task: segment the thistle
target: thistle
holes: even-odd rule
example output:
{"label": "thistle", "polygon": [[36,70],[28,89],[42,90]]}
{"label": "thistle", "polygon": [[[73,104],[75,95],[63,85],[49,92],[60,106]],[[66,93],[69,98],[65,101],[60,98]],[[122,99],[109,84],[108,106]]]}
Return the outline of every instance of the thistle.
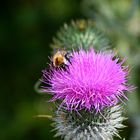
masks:
{"label": "thistle", "polygon": [[126,94],[125,96],[124,91],[129,91],[130,87],[126,84],[127,79],[126,78],[128,73],[127,70],[128,67],[122,66],[122,65],[124,61],[120,62],[117,61],[120,59],[114,59],[113,61],[114,54],[111,52],[95,52],[92,48],[87,51],[86,51],[82,49],[81,50],[77,52],[73,51],[71,55],[72,55],[70,62],[65,69],[59,68],[60,69],[53,68],[49,68],[51,69],[51,73],[49,73],[45,70],[43,71],[44,83],[49,84],[47,83],[51,83],[50,87],[45,86],[43,91],[46,92],[51,93],[53,96],[52,101],[58,100],[58,99],[62,101],[61,105],[59,106],[71,111],[74,110],[88,109],[89,111],[95,108],[96,112],[100,112],[104,107],[108,107],[116,105],[121,99],[121,97],[127,99]]}
{"label": "thistle", "polygon": [[51,45],[52,48],[64,48],[68,50],[72,50],[73,48],[78,49],[79,46],[81,46],[85,49],[88,49],[90,45],[91,46],[94,46],[94,49],[97,50],[107,50],[105,49],[110,48],[110,43],[108,38],[96,28],[95,22],[94,22],[91,20],[77,20],[76,22],[72,21],[70,25],[66,24],[64,24],[64,25],[53,39],[53,43]]}
{"label": "thistle", "polygon": [[125,118],[122,114],[124,108],[122,102],[127,101],[127,96],[124,92],[132,90],[131,86],[127,84],[128,66],[124,66],[125,59],[121,59],[115,55],[113,51],[106,49],[110,47],[109,46],[108,40],[101,35],[94,27],[93,22],[81,20],[80,21],[72,22],[71,26],[65,25],[58,34],[53,43],[52,46],[53,47],[65,48],[65,50],[69,50],[67,54],[64,50],[62,54],[60,50],[55,57],[52,57],[50,64],[47,69],[43,70],[42,82],[43,84],[41,91],[52,95],[51,102],[55,102],[59,101],[55,116],[53,119],[56,132],[56,136],[62,136],[62,138],[70,140],[112,140],[114,135],[119,137],[118,129],[125,127],[121,124]]}

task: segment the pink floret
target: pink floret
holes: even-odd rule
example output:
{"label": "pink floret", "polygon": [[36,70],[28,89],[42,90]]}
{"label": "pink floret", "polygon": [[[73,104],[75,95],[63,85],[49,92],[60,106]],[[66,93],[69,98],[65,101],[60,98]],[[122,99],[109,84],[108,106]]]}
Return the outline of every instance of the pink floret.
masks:
{"label": "pink floret", "polygon": [[112,106],[118,103],[123,98],[127,99],[126,94],[125,96],[124,91],[129,91],[130,87],[126,85],[127,79],[128,78],[126,78],[128,74],[127,67],[123,66],[122,65],[124,61],[122,62],[118,62],[118,59],[113,60],[114,55],[112,51],[106,52],[94,52],[93,48],[88,50],[88,52],[82,49],[79,51],[73,51],[72,54],[71,62],[65,70],[63,69],[57,69],[52,68],[50,76],[49,75],[49,73],[44,70],[43,73],[43,77],[50,77],[49,78],[45,80],[52,84],[50,85],[52,86],[44,88],[44,92],[48,92],[52,94],[53,96],[52,101],[58,100],[56,99],[62,100],[61,107],[64,107],[69,110],[73,110],[88,109],[90,110],[94,108],[97,112],[101,110],[102,108]]}

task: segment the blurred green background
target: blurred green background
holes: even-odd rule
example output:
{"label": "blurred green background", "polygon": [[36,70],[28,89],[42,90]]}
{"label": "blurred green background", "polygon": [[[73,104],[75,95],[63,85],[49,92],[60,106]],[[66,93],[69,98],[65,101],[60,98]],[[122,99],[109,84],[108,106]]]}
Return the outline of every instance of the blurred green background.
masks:
{"label": "blurred green background", "polygon": [[1,84],[0,101],[0,140],[54,140],[61,138],[53,138],[54,132],[50,132],[53,128],[51,125],[52,122],[44,118],[34,118],[33,116],[40,114],[52,114],[51,103],[45,102],[49,99],[47,95],[41,95],[35,92],[34,85],[41,75],[41,70],[45,68],[48,61],[48,57],[51,53],[50,43],[52,42],[52,38],[59,29],[65,22],[69,22],[73,19],[80,19],[82,18],[87,19],[91,18],[95,21],[98,28],[109,36],[112,42],[113,47],[117,49],[120,55],[127,57],[127,62],[131,67],[130,78],[131,76],[130,83],[135,85],[137,88],[132,94],[128,94],[129,98],[127,108],[127,114],[129,118],[125,123],[129,126],[120,133],[122,137],[126,137],[126,140],[135,138],[135,140],[140,140],[140,91],[139,87],[140,83],[140,4],[139,0],[72,0],[21,0],[15,1],[3,2],[0,6],[1,15],[0,18],[0,80]]}

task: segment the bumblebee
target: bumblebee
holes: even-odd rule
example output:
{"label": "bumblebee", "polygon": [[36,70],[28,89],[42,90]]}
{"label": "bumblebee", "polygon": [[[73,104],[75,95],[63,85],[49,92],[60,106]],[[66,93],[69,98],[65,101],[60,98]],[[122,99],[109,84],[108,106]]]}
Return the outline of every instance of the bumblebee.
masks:
{"label": "bumblebee", "polygon": [[59,50],[61,51],[58,51],[54,54],[52,60],[54,68],[55,67],[61,67],[66,66],[70,63],[70,59],[71,57],[70,52],[67,52],[63,50]]}

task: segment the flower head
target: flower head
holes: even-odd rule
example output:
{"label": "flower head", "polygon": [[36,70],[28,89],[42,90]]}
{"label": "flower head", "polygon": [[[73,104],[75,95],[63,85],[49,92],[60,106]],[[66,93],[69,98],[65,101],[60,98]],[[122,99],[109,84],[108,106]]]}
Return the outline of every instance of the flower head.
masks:
{"label": "flower head", "polygon": [[66,22],[63,27],[60,28],[60,29],[57,33],[55,38],[53,38],[53,42],[52,42],[51,46],[53,49],[56,48],[64,48],[70,50],[72,50],[72,48],[77,49],[77,46],[82,45],[82,46],[85,50],[89,50],[88,49],[90,45],[94,46],[94,49],[99,50],[105,50],[111,48],[109,39],[108,39],[107,35],[106,35],[99,30],[96,25],[94,21],[90,20],[85,20],[81,19],[81,20],[72,21],[70,24],[66,24]]}
{"label": "flower head", "polygon": [[98,112],[104,108],[105,107],[107,107],[115,105],[120,101],[122,97],[126,98],[124,91],[126,91],[130,89],[126,84],[127,80],[126,78],[128,73],[127,71],[127,67],[123,66],[122,65],[124,61],[124,60],[120,63],[116,57],[114,60],[114,56],[113,52],[109,51],[103,52],[96,52],[92,49],[90,49],[86,51],[83,49],[78,50],[80,51],[73,51],[72,53],[72,57],[70,61],[67,65],[65,69],[61,68],[57,69],[53,67],[50,68],[52,72],[49,72],[45,70],[43,71],[44,83],[52,85],[48,87],[46,86],[43,91],[51,93],[53,96],[52,101],[59,99],[62,100],[61,107],[65,107],[68,110],[78,110],[85,109],[92,110],[93,108]]}

